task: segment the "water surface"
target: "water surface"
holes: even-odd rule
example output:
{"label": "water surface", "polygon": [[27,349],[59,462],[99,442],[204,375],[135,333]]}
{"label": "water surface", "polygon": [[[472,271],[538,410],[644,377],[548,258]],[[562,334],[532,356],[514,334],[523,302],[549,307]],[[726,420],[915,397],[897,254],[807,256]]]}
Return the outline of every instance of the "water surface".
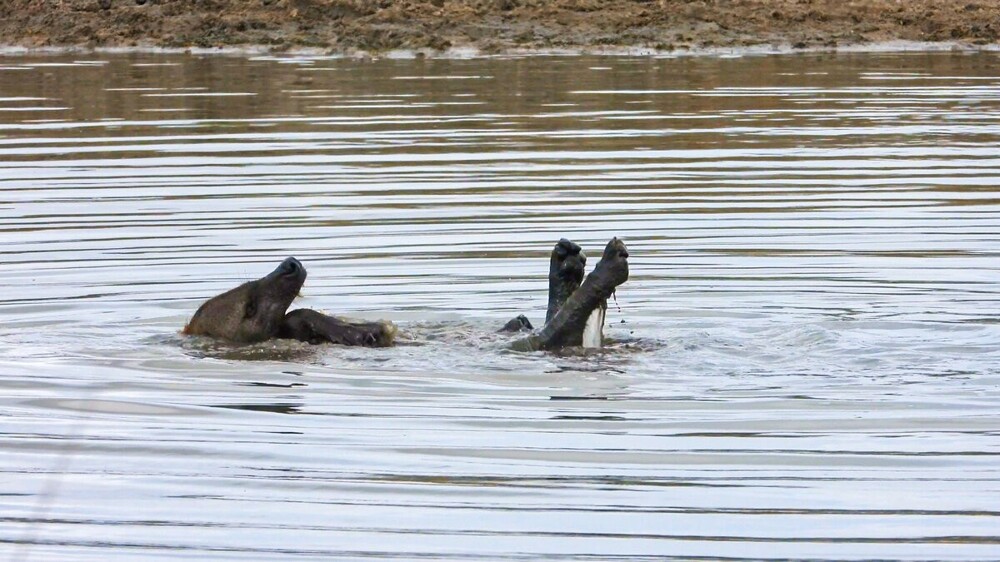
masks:
{"label": "water surface", "polygon": [[[943,53],[680,58],[552,57],[452,60],[351,60],[322,58],[135,55],[0,56],[0,552],[5,560],[718,560],[997,560],[1000,556],[1000,108],[999,55]],[[291,254],[310,270],[299,306],[400,324],[406,344],[383,351],[278,342],[242,348],[182,338],[177,332],[200,302],[243,281],[262,276]],[[603,354],[513,354],[494,330],[519,312],[542,323],[548,251],[561,236],[580,242],[594,262],[612,235],[628,241],[632,275],[609,310],[607,334],[619,341]]]}

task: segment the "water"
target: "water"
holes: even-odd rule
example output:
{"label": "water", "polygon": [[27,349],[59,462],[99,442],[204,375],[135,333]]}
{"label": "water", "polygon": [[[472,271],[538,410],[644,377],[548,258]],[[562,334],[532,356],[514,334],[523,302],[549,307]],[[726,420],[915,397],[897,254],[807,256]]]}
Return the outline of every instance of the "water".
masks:
{"label": "water", "polygon": [[[155,55],[6,56],[0,60],[0,554],[2,560],[640,560],[645,559],[1000,560],[1000,149],[1000,73],[996,54],[942,53],[683,58],[548,57],[462,60],[343,60],[322,58]],[[280,343],[242,347],[185,339],[177,333],[200,302],[245,280],[264,275],[291,254],[310,270],[299,306],[400,324],[406,345],[379,351]],[[629,243],[632,276],[608,311],[608,335],[619,341],[603,354],[513,354],[492,330],[522,311],[539,324],[544,315],[548,251],[564,235],[581,244],[595,262],[605,241],[617,234]]]}

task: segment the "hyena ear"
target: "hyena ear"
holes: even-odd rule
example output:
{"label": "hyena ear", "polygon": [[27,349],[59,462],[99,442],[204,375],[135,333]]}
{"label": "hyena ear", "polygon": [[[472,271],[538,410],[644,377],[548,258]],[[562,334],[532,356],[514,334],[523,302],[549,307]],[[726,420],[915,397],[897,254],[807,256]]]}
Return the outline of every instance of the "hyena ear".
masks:
{"label": "hyena ear", "polygon": [[257,305],[256,300],[252,295],[246,302],[244,306],[244,318],[249,319],[253,317],[257,314]]}

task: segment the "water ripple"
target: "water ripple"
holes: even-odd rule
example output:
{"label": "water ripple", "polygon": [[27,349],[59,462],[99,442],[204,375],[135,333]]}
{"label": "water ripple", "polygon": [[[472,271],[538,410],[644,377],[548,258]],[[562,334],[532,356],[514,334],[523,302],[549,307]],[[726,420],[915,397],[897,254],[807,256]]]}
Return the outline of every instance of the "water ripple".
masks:
{"label": "water ripple", "polygon": [[[87,62],[68,56],[9,56],[0,61],[0,286],[0,448],[0,544],[11,560],[324,559],[349,560],[991,560],[997,558],[1000,353],[999,78],[993,54],[934,53],[665,59],[564,57],[365,61],[331,58],[116,55]],[[290,254],[304,261],[310,277],[296,305],[401,324],[400,346],[376,351],[278,342],[241,346],[181,337],[177,333],[200,301],[259,275]],[[548,252],[560,236],[577,240],[594,260],[611,235],[628,240],[632,274],[608,312],[611,346],[602,353],[524,354],[511,352],[495,329],[516,313],[542,320]]]}

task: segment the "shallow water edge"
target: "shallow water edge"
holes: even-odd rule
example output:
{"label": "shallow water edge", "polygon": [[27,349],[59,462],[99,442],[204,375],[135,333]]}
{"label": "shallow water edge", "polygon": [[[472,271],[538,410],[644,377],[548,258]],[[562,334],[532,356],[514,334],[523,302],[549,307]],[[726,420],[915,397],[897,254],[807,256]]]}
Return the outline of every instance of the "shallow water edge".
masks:
{"label": "shallow water edge", "polygon": [[265,45],[208,47],[108,46],[94,47],[78,45],[54,46],[27,46],[14,44],[0,45],[0,56],[91,53],[113,55],[134,54],[247,56],[252,55],[300,56],[332,58],[369,58],[373,57],[404,60],[422,58],[445,59],[470,59],[485,58],[574,56],[645,57],[663,58],[684,57],[725,57],[831,53],[873,53],[1000,52],[1000,44],[975,44],[958,41],[940,41],[930,42],[897,40],[891,41],[835,46],[813,46],[795,47],[791,43],[754,45],[735,47],[706,47],[663,50],[648,47],[598,46],[559,48],[506,48],[498,53],[474,47],[454,47],[440,50],[428,49],[392,49],[381,51],[359,50],[337,50],[303,47],[281,48]]}

